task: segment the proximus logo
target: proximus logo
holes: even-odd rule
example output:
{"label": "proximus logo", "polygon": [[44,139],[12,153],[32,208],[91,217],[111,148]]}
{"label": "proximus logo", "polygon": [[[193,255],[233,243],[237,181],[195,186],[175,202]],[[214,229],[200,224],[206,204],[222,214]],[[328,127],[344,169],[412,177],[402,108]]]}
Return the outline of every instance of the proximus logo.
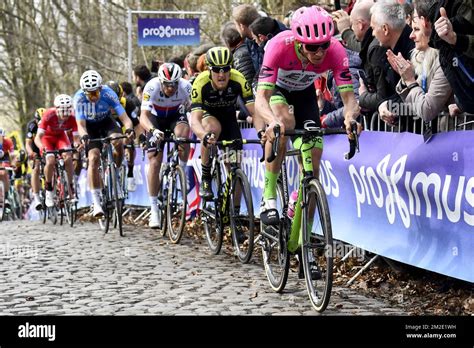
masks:
{"label": "proximus logo", "polygon": [[173,36],[194,36],[195,34],[195,28],[174,28],[168,25],[169,26],[163,27],[165,26],[160,26],[157,28],[144,28],[142,34],[143,32],[143,38],[146,38],[148,36],[158,36],[161,38],[165,37],[169,38]]}

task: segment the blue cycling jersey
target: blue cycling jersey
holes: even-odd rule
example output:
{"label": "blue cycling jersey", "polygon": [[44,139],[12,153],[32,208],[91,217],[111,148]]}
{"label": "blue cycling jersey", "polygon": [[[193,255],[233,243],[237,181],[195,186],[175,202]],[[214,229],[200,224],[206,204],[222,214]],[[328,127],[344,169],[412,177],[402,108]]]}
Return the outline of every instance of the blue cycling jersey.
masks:
{"label": "blue cycling jersey", "polygon": [[115,92],[110,87],[103,85],[100,92],[100,97],[97,102],[93,103],[88,100],[85,94],[81,89],[76,92],[73,99],[73,103],[75,112],[76,121],[84,120],[88,123],[96,123],[104,120],[112,115],[112,108],[118,116],[126,112],[119,100],[119,99]]}

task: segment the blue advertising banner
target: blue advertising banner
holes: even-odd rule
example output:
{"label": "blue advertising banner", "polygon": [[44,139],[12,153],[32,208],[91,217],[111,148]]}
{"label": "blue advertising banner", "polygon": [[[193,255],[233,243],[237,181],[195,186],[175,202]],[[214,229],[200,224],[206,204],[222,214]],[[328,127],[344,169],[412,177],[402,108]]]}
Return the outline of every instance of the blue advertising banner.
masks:
{"label": "blue advertising banner", "polygon": [[[334,238],[346,242],[363,249],[404,263],[474,283],[474,164],[472,160],[474,152],[474,131],[435,134],[426,145],[421,135],[406,133],[364,132],[360,139],[360,151],[350,162],[342,159],[348,148],[347,137],[341,134],[324,138],[324,153],[321,163],[320,180],[328,197]],[[262,148],[258,145],[245,145],[242,166],[248,177],[252,190],[254,212],[258,216],[264,181],[264,167],[260,160]],[[130,193],[126,204],[149,206],[148,190],[146,186],[147,160],[143,161],[139,152],[136,156],[134,174],[137,184],[137,191]],[[298,166],[296,157],[290,157],[287,163],[290,192],[298,186]],[[201,176],[200,151],[199,145],[192,150],[192,157],[188,162],[188,171],[194,170],[197,179]],[[82,171],[80,179],[80,206],[90,205],[91,201],[86,181],[86,172]],[[188,195],[188,202],[196,208],[199,204],[198,182],[188,183],[193,189]],[[256,134],[254,129],[245,129],[241,131],[244,138],[255,139]]]}
{"label": "blue advertising banner", "polygon": [[154,18],[138,18],[138,46],[176,46],[199,45],[200,41],[199,18],[189,19]]}
{"label": "blue advertising banner", "polygon": [[[324,152],[321,164],[320,179],[328,198],[334,238],[344,241],[371,252],[408,264],[474,283],[474,164],[472,160],[474,152],[473,131],[436,134],[426,145],[421,135],[406,133],[364,132],[360,140],[361,151],[350,161],[343,160],[344,153],[348,151],[348,141],[344,135],[331,136],[324,138]],[[257,145],[244,155],[242,167],[247,174],[252,188],[255,210],[257,214],[263,188],[264,173],[263,164],[259,162],[261,148]],[[298,184],[298,168],[296,157],[288,158],[287,165],[291,192]],[[255,138],[255,130],[242,130],[244,138]]]}

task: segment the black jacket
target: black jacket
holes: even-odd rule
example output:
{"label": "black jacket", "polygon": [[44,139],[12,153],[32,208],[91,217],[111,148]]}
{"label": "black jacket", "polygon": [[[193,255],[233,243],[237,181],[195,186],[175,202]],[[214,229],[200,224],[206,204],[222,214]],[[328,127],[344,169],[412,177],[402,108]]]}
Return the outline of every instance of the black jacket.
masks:
{"label": "black jacket", "polygon": [[234,68],[243,74],[245,78],[250,84],[254,78],[256,73],[252,59],[252,58],[246,44],[242,43],[237,47],[233,49],[232,54],[233,52],[233,62]]}
{"label": "black jacket", "polygon": [[[369,81],[368,92],[360,95],[359,103],[361,107],[371,111],[377,111],[378,106],[386,100],[391,100],[395,102],[401,102],[400,96],[396,93],[395,89],[400,77],[391,67],[387,59],[386,53],[386,49],[380,46],[379,42],[374,37],[370,42],[366,33],[363,43],[361,53],[364,53],[367,45],[367,60],[362,59],[365,72]],[[400,52],[405,59],[409,59],[411,51],[415,47],[414,42],[409,37],[412,30],[407,24],[402,32],[392,52],[396,55]]]}
{"label": "black jacket", "polygon": [[430,46],[439,49],[439,56],[440,64],[446,77],[450,84],[456,97],[456,104],[464,111],[470,113],[474,113],[474,97],[472,92],[474,88],[474,31],[473,0],[441,0],[434,3],[430,10],[429,17],[433,25],[440,17],[440,8],[444,7],[449,18],[457,35],[456,45],[452,46],[440,38],[435,30],[431,31]]}

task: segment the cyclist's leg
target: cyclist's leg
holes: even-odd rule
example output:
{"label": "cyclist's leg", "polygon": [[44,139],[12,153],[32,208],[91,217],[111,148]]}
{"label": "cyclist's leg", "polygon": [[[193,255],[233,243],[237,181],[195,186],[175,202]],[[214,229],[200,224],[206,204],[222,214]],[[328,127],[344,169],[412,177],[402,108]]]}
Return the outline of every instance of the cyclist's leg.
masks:
{"label": "cyclist's leg", "polygon": [[[65,167],[67,175],[69,185],[72,187],[73,179],[73,172],[74,168],[73,167],[72,154],[73,153],[69,152],[67,153],[63,153],[62,156],[65,162]],[[60,149],[69,149],[72,147],[70,142],[66,134],[63,134],[63,135],[59,137],[57,143],[57,147]]]}
{"label": "cyclist's leg", "polygon": [[[278,224],[279,220],[278,212],[276,208],[277,188],[277,181],[281,167],[281,164],[286,152],[286,137],[281,136],[280,145],[277,158],[271,163],[266,162],[265,180],[261,213],[261,218],[263,223],[273,225]],[[273,112],[285,126],[285,129],[294,129],[295,125],[295,121],[292,109],[288,103],[287,98],[289,94],[283,90],[277,90],[271,98],[270,105]],[[272,146],[268,141],[266,147],[266,153],[270,153]]]}
{"label": "cyclist's leg", "polygon": [[[213,196],[211,185],[211,163],[209,163],[209,151],[208,147],[201,146],[201,155],[202,177],[200,189],[200,196],[209,198]],[[203,128],[205,129],[206,133],[214,133],[217,139],[219,137],[222,129],[220,123],[216,117],[205,112],[203,116],[202,123]]]}
{"label": "cyclist's leg", "polygon": [[[96,141],[91,141],[87,146],[87,175],[93,203],[93,216],[98,217],[104,214],[101,204],[101,182],[99,173],[100,159],[103,143]],[[87,131],[91,139],[103,137],[106,129],[106,123],[102,122],[96,123],[86,123]]]}
{"label": "cyclist's leg", "polygon": [[[118,169],[121,165],[123,160],[124,150],[124,144],[123,139],[119,139],[112,142],[114,148],[113,157]],[[105,129],[107,136],[116,137],[123,135],[122,130],[119,124],[110,117],[105,123]]]}
{"label": "cyclist's leg", "polygon": [[[44,168],[44,172],[46,184],[46,190],[51,192],[52,188],[52,181],[54,172],[55,160],[55,154],[46,154],[46,163]],[[57,149],[56,142],[56,138],[44,135],[42,138],[42,143],[44,151],[53,151]]]}
{"label": "cyclist's leg", "polygon": [[[154,134],[148,132],[146,145],[147,151],[147,155],[149,163],[149,167],[147,177],[149,195],[151,214],[149,223],[149,227],[154,228],[159,227],[160,225],[159,217],[158,196],[160,185],[160,173],[163,156],[164,142],[162,142],[157,146],[156,140],[153,135]],[[150,120],[155,128],[165,132],[168,126],[169,122],[167,119],[158,120],[155,116]]]}
{"label": "cyclist's leg", "polygon": [[[9,179],[8,172],[5,170],[0,170],[0,181],[2,181],[4,186],[5,198],[8,198],[9,184]],[[10,164],[4,161],[0,161],[0,167],[6,167]]]}
{"label": "cyclist's leg", "polygon": [[[176,119],[171,125],[171,129],[173,129],[173,133],[178,137],[186,138],[189,136],[190,130],[189,124],[186,115],[179,115]],[[180,164],[184,169],[186,165],[188,159],[190,146],[187,144],[181,144],[179,148],[179,158]]]}

